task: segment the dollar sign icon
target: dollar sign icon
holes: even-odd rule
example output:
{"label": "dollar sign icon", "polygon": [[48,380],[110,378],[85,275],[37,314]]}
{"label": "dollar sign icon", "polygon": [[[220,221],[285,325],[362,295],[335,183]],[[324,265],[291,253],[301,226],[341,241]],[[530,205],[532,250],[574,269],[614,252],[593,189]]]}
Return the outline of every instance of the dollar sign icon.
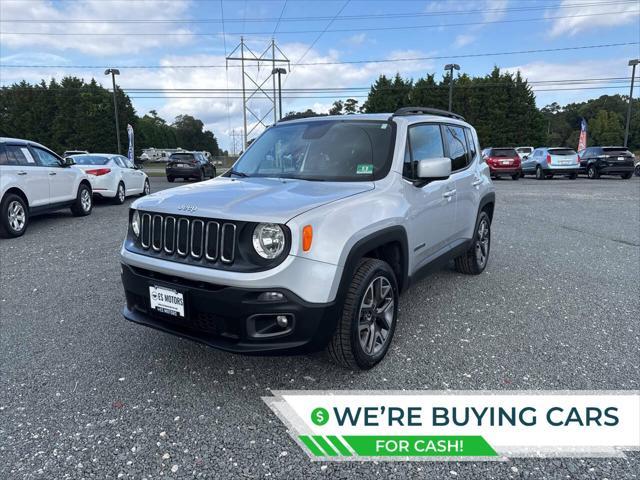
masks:
{"label": "dollar sign icon", "polygon": [[311,421],[316,425],[321,426],[326,424],[329,420],[329,412],[324,408],[319,407],[314,409],[311,413]]}

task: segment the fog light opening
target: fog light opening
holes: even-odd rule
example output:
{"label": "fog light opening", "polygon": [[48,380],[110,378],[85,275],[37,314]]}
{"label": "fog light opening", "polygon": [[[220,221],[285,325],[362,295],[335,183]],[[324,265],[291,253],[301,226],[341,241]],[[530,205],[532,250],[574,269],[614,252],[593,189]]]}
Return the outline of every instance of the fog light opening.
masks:
{"label": "fog light opening", "polygon": [[284,328],[288,327],[289,323],[289,320],[287,316],[283,315],[278,315],[276,318],[277,325],[282,328]]}

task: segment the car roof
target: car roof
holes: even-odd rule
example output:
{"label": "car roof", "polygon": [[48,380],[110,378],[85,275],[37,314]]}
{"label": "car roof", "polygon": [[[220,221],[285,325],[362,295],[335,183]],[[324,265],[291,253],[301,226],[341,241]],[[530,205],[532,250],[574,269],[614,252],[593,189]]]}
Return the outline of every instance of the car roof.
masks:
{"label": "car roof", "polygon": [[0,143],[4,144],[5,143],[13,144],[18,145],[31,145],[41,147],[47,150],[51,150],[51,149],[37,142],[29,140],[7,137],[0,137]]}
{"label": "car roof", "polygon": [[93,153],[80,153],[71,155],[72,157],[79,156],[98,156],[111,158],[121,156],[123,156],[119,154],[107,153],[97,153],[91,152]]}
{"label": "car roof", "polygon": [[467,122],[454,118],[431,114],[421,114],[399,115],[395,116],[391,113],[380,113],[362,114],[341,115],[331,115],[307,117],[280,121],[275,125],[301,123],[310,122],[318,122],[330,120],[353,121],[378,121],[385,122],[394,120],[398,123],[405,122],[409,125],[417,123],[443,122],[467,126],[472,126]]}

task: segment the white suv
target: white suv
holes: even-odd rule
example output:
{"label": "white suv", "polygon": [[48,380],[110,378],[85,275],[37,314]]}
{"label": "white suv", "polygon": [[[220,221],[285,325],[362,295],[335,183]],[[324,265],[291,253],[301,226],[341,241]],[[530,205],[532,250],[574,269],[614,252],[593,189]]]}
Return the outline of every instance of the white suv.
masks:
{"label": "white suv", "polygon": [[25,233],[30,216],[48,211],[69,207],[74,215],[79,216],[90,215],[93,206],[91,185],[87,176],[83,171],[71,167],[71,162],[66,162],[49,149],[37,143],[25,140],[0,137],[0,233],[6,237],[18,237]]}
{"label": "white suv", "polygon": [[230,351],[248,353],[309,351],[326,348],[335,361],[349,368],[370,369],[386,355],[397,325],[399,294],[426,269],[453,258],[458,272],[480,274],[488,262],[495,195],[487,164],[482,161],[476,130],[457,114],[424,108],[404,108],[392,114],[329,116],[281,122],[263,132],[226,174],[213,180],[163,191],[138,200],[132,206],[128,233],[121,250],[122,277],[126,298],[124,313],[126,319]]}

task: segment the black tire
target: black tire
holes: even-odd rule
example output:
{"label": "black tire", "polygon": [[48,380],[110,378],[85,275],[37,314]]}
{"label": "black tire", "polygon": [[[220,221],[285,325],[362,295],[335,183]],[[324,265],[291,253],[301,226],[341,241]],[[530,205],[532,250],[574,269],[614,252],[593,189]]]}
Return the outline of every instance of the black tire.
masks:
{"label": "black tire", "polygon": [[636,164],[635,169],[634,167],[634,172],[636,176],[640,176],[640,163]]}
{"label": "black tire", "polygon": [[[25,200],[17,194],[9,193],[4,198],[0,206],[0,235],[4,238],[14,238],[22,236],[26,231],[29,221],[29,211]],[[11,213],[9,210],[11,207]]]}
{"label": "black tire", "polygon": [[512,180],[519,180],[519,179],[521,176],[521,174],[519,173],[517,173],[511,176]]}
{"label": "black tire", "polygon": [[167,180],[169,183],[173,183],[175,180],[176,179],[172,176],[167,176]]}
{"label": "black tire", "polygon": [[200,174],[197,178],[196,176],[196,180],[200,182],[206,179],[206,175],[204,169],[201,169]]}
{"label": "black tire", "polygon": [[[486,211],[481,211],[477,220],[471,245],[467,251],[455,259],[455,267],[458,272],[473,275],[477,275],[483,272],[487,265],[490,251],[491,233],[491,221]],[[484,259],[481,261],[481,253],[484,254]],[[484,224],[484,230],[480,230]]]}
{"label": "black tire", "polygon": [[524,171],[521,171],[520,176],[520,178],[525,178],[525,174]]}
{"label": "black tire", "polygon": [[554,175],[552,174],[547,174],[546,177],[546,179],[553,179],[554,177]]}
{"label": "black tire", "polygon": [[146,179],[145,182],[143,189],[143,190],[140,194],[141,197],[148,195],[151,193],[150,188],[150,183],[148,179]]}
{"label": "black tire", "polygon": [[[335,331],[327,347],[328,356],[336,363],[350,369],[364,370],[372,368],[384,358],[392,341],[397,322],[398,302],[399,294],[395,274],[387,263],[379,259],[364,258],[359,263],[347,291],[342,308],[342,313]],[[365,297],[376,283],[386,281],[391,288],[382,296],[386,299],[389,294],[386,312],[393,315],[392,319],[379,319],[375,314],[368,317],[362,310]],[[385,322],[389,327],[386,335],[378,347],[378,332],[382,336],[383,326]],[[366,351],[361,342],[368,340],[372,335],[373,339],[370,354]],[[370,329],[362,330],[367,339],[360,339],[361,324],[365,326],[367,321],[373,330],[372,334]],[[371,291],[371,301],[377,303],[373,291]],[[372,310],[377,312],[375,305]]]}
{"label": "black tire", "polygon": [[568,175],[568,178],[571,180],[575,180],[577,177],[578,176],[577,173],[573,173],[573,174]]}
{"label": "black tire", "polygon": [[217,172],[215,167],[213,167],[213,171],[212,176],[211,178],[215,178],[217,176]]}
{"label": "black tire", "polygon": [[117,189],[116,194],[112,201],[115,205],[119,205],[123,204],[126,198],[126,190],[125,186],[123,182],[119,182]]}
{"label": "black tire", "polygon": [[622,179],[628,179],[632,178],[633,173],[631,172],[627,173],[621,175]]}
{"label": "black tire", "polygon": [[77,195],[76,199],[74,203],[71,207],[71,211],[74,216],[85,216],[90,215],[93,207],[93,203],[92,192],[89,186],[85,183],[81,183],[78,189]]}
{"label": "black tire", "polygon": [[594,180],[599,178],[600,174],[598,170],[594,165],[590,165],[587,169],[587,177],[590,179]]}
{"label": "black tire", "polygon": [[544,180],[546,177],[541,167],[537,165],[535,174],[537,180]]}

